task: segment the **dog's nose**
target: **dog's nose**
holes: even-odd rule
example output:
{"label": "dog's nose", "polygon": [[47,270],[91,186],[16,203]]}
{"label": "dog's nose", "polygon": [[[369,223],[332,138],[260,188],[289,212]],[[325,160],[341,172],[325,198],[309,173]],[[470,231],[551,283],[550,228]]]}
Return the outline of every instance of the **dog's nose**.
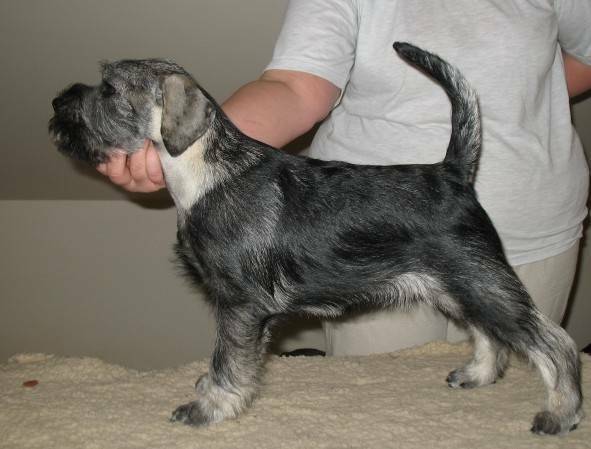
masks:
{"label": "dog's nose", "polygon": [[52,100],[52,105],[53,109],[57,112],[58,110],[68,106],[75,101],[80,101],[82,97],[85,92],[91,89],[90,87],[80,83],[77,83],[68,88],[57,97]]}

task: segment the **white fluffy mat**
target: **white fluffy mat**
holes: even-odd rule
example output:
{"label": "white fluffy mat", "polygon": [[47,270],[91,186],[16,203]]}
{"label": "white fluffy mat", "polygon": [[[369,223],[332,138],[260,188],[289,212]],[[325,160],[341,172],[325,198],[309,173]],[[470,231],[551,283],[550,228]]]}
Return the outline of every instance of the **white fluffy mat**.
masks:
{"label": "white fluffy mat", "polygon": [[[252,409],[239,419],[207,428],[194,428],[167,421],[173,408],[194,398],[193,383],[207,368],[207,361],[200,361],[175,369],[146,372],[138,372],[90,358],[62,358],[44,355],[17,355],[0,367],[0,447],[13,449],[28,448],[58,449],[181,448],[273,448],[422,448],[509,448],[591,448],[591,416],[582,422],[577,430],[564,437],[541,437],[529,433],[531,419],[543,404],[544,390],[539,375],[523,363],[513,360],[505,378],[493,385],[475,390],[448,389],[444,380],[449,371],[463,364],[470,357],[467,345],[432,344],[391,354],[345,358],[270,358],[261,394]],[[591,359],[583,354],[585,397],[591,397]],[[23,382],[38,380],[35,387],[25,387]],[[584,407],[590,416],[588,401]]]}

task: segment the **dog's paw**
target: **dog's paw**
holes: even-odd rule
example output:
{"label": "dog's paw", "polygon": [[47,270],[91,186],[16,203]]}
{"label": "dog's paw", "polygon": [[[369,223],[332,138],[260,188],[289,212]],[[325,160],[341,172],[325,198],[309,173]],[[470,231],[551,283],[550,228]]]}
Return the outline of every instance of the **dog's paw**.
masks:
{"label": "dog's paw", "polygon": [[170,420],[172,422],[180,422],[184,424],[195,426],[204,426],[210,424],[210,419],[203,411],[198,401],[194,401],[180,406],[172,413]]}
{"label": "dog's paw", "polygon": [[495,383],[495,380],[484,380],[472,374],[465,368],[459,368],[449,373],[446,379],[448,386],[452,388],[462,388],[467,389],[474,388],[493,383]]}
{"label": "dog's paw", "polygon": [[565,434],[577,428],[579,419],[575,417],[574,419],[562,419],[557,415],[549,411],[543,411],[536,414],[534,418],[531,430],[534,433],[541,435],[550,435]]}

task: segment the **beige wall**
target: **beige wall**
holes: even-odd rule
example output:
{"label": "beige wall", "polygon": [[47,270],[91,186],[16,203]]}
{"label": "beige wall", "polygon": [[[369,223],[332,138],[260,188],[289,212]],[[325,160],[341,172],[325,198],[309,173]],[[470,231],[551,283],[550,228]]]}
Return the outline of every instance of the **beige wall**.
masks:
{"label": "beige wall", "polygon": [[[0,2],[0,48],[2,55],[0,119],[2,126],[2,161],[0,171],[0,362],[17,351],[97,356],[135,368],[157,368],[207,356],[214,340],[213,320],[201,295],[178,278],[171,263],[176,215],[166,195],[131,196],[111,186],[92,170],[76,165],[60,156],[49,142],[45,126],[51,114],[50,100],[67,82],[97,80],[97,60],[127,57],[169,57],[184,65],[221,101],[237,87],[258,75],[269,58],[287,0],[171,0],[106,0],[99,2],[76,0],[24,0]],[[586,247],[567,328],[580,345],[591,342],[591,302],[587,299],[591,290],[591,250]],[[285,349],[307,346],[323,347],[322,335],[316,323],[286,327],[278,345]],[[591,148],[591,99],[576,105],[577,124],[587,148]]]}
{"label": "beige wall", "polygon": [[[0,252],[3,256],[0,260],[0,362],[16,352],[41,352],[74,355],[92,355],[136,368],[152,368],[169,366],[208,356],[212,349],[215,336],[214,323],[209,307],[200,292],[181,277],[173,261],[172,246],[176,237],[176,211],[172,209],[150,209],[125,201],[21,200],[15,201],[0,201]],[[289,350],[308,345],[322,346],[319,332],[304,332],[291,337],[287,328],[281,346]]]}
{"label": "beige wall", "polygon": [[1,203],[0,227],[4,236],[11,236],[1,240],[2,265],[0,271],[0,284],[3,290],[0,319],[0,360],[17,351],[99,356],[128,366],[145,367],[152,365],[164,366],[204,355],[213,342],[213,324],[203,300],[176,276],[170,263],[176,218],[174,210],[158,210],[146,209],[124,201],[32,201],[5,201]]}
{"label": "beige wall", "polygon": [[70,82],[99,83],[98,61],[125,58],[166,57],[186,67],[218,100],[222,100],[242,84],[258,76],[270,58],[274,41],[281,24],[286,0],[100,0],[22,0],[18,1],[2,0],[0,4],[0,52],[2,56],[0,120],[2,124],[2,152],[11,152],[10,157],[3,159],[0,181],[0,199],[127,199],[126,195],[104,182],[94,173],[81,165],[72,170],[72,163],[57,153],[47,137],[47,123],[52,113],[50,100]]}
{"label": "beige wall", "polygon": [[[2,127],[2,163],[0,167],[0,253],[6,256],[0,260],[0,361],[19,350],[94,355],[136,367],[164,366],[208,355],[215,335],[209,310],[200,295],[179,280],[170,262],[175,231],[174,211],[166,193],[151,195],[130,195],[110,185],[93,170],[61,157],[47,138],[47,123],[52,113],[50,100],[70,82],[98,82],[98,61],[124,58],[169,57],[187,68],[220,102],[241,85],[259,75],[269,59],[287,0],[169,0],[102,0],[26,0],[0,2],[0,49],[2,53],[0,120]],[[285,348],[302,346],[298,339],[309,338],[304,330],[295,339],[283,338]]]}

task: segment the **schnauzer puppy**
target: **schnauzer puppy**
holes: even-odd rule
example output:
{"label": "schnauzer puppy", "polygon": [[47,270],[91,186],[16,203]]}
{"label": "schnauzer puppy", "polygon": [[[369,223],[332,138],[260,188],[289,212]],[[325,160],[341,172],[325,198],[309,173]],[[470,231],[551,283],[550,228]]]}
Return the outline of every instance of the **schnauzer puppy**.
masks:
{"label": "schnauzer puppy", "polygon": [[209,94],[180,66],[163,60],[125,60],[103,65],[101,85],[92,87],[76,83],[53,100],[55,114],[49,124],[57,147],[67,155],[95,165],[107,160],[114,147],[133,153],[147,137],[158,148],[167,184],[178,210],[177,254],[191,277],[200,282],[214,308],[217,321],[217,340],[209,371],[196,383],[197,399],[176,409],[171,420],[199,426],[239,416],[251,403],[256,394],[271,325],[279,317],[295,314],[332,318],[360,308],[396,308],[425,302],[470,330],[476,350],[470,363],[451,372],[446,380],[451,387],[471,388],[494,383],[506,370],[509,350],[523,355],[538,367],[547,389],[547,406],[534,417],[532,431],[542,434],[562,434],[574,429],[582,417],[579,357],[575,345],[565,331],[541,314],[508,264],[495,229],[476,198],[473,182],[481,147],[480,117],[476,95],[459,72],[440,58],[406,43],[395,43],[395,50],[406,60],[429,74],[444,88],[452,104],[452,134],[444,161],[430,165],[366,166],[333,161],[328,162],[286,154],[244,135],[232,124]]}

